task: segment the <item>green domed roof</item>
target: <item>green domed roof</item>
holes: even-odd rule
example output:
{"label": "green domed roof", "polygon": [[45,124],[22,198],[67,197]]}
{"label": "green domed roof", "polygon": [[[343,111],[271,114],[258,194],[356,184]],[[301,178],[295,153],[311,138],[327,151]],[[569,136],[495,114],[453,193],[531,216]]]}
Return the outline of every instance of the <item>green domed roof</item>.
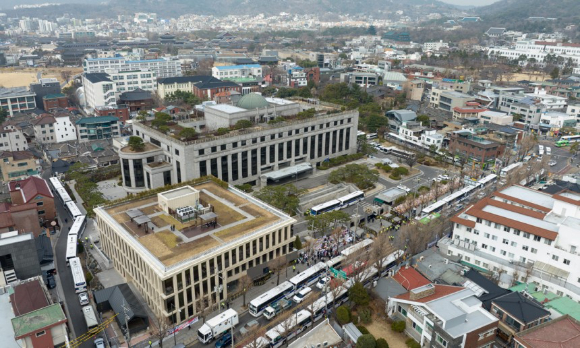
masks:
{"label": "green domed roof", "polygon": [[237,106],[245,109],[250,110],[258,108],[263,108],[269,105],[269,104],[265,98],[261,95],[255,93],[251,93],[244,96],[238,101]]}

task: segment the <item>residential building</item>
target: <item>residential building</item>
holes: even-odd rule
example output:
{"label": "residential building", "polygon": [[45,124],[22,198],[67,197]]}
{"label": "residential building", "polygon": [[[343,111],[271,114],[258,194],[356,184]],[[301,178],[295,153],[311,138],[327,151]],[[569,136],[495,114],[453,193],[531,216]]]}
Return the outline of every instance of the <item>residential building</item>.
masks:
{"label": "residential building", "polygon": [[494,141],[488,140],[476,135],[475,133],[469,130],[461,130],[459,131],[455,131],[450,134],[448,149],[451,154],[462,158],[468,162],[475,162],[485,166],[494,165],[496,159],[502,156],[506,146]]}
{"label": "residential building", "polygon": [[[96,107],[95,112],[95,116],[111,116],[118,117],[121,122],[125,122],[130,119],[130,111],[128,106],[123,104],[119,105],[114,106],[100,106]],[[121,97],[122,99],[122,94]]]}
{"label": "residential building", "polygon": [[346,73],[340,73],[340,82],[346,82],[350,84],[356,84],[360,86],[377,86],[381,80],[379,74],[372,72],[350,72]]}
{"label": "residential building", "polygon": [[[0,283],[5,284],[18,280],[22,280],[41,275],[41,269],[38,257],[37,247],[33,233],[27,232],[22,232],[16,229],[9,231],[5,226],[7,222],[12,220],[11,216],[5,212],[0,212],[0,233],[2,241],[0,245]],[[37,224],[37,218],[33,221]],[[13,225],[9,227],[17,227]]]}
{"label": "residential building", "polygon": [[14,180],[24,179],[32,175],[38,175],[42,169],[39,161],[31,151],[5,151],[0,154],[0,171],[2,175],[2,180],[6,182]]}
{"label": "residential building", "polygon": [[75,122],[79,142],[85,142],[95,140],[108,139],[120,136],[120,125],[119,118],[111,116],[99,116],[95,117],[88,117],[82,118]]}
{"label": "residential building", "polygon": [[20,87],[8,88],[0,87],[0,107],[7,111],[10,116],[14,116],[14,113],[22,113],[36,108],[35,93],[31,91],[25,87]]}
{"label": "residential building", "polygon": [[33,203],[36,207],[39,217],[45,220],[52,221],[56,218],[56,211],[54,201],[54,197],[47,183],[44,179],[34,176],[22,180],[14,181],[10,181],[8,185],[12,206],[16,206],[26,204]]}
{"label": "residential building", "polygon": [[[202,310],[220,303],[229,297],[230,285],[240,279],[251,269],[290,252],[293,248],[293,229],[294,219],[249,195],[233,188],[219,184],[208,179],[189,186],[185,185],[171,190],[110,206],[95,208],[96,225],[100,233],[100,240],[103,251],[112,261],[116,270],[125,278],[130,279],[155,314],[174,323],[179,323],[198,314]],[[194,207],[196,218],[183,219],[173,212],[182,207]],[[153,207],[160,210],[154,213],[145,213]],[[164,238],[150,238],[162,234]],[[180,243],[174,242],[179,237]],[[120,223],[120,216],[124,222]]]}
{"label": "residential building", "polygon": [[[38,82],[30,84],[30,91],[34,92],[35,96],[35,100],[37,107],[41,108],[44,107],[43,98],[48,95],[55,95],[61,93],[61,86],[59,81],[55,78],[40,78]],[[43,109],[47,112],[49,110]]]}
{"label": "residential building", "polygon": [[543,308],[542,304],[536,301],[532,298],[529,298],[518,292],[513,292],[492,300],[490,312],[499,319],[498,330],[498,336],[508,343],[512,343],[512,339],[514,334],[539,325],[550,320],[550,312]]}
{"label": "residential building", "polygon": [[437,150],[440,149],[443,143],[443,135],[438,133],[434,130],[422,126],[417,122],[404,122],[398,130],[398,134],[390,133],[390,135],[412,145],[419,146],[428,149],[434,146]]}
{"label": "residential building", "polygon": [[406,90],[408,98],[411,100],[417,101],[421,101],[423,98],[423,96],[425,88],[425,81],[424,81],[420,79],[415,79],[417,80],[411,80],[407,86]]}
{"label": "residential building", "polygon": [[305,74],[304,68],[295,65],[287,70],[287,85],[290,87],[294,88],[303,87],[307,86],[308,81],[306,77],[306,72]]}
{"label": "residential building", "polygon": [[0,151],[23,151],[29,149],[28,143],[23,132],[19,126],[13,125],[9,123],[6,123],[0,127]]}
{"label": "residential building", "polygon": [[[462,211],[450,220],[454,222],[453,239],[444,238],[439,244],[441,251],[450,255],[460,255],[462,259],[490,272],[499,280],[500,286],[507,287],[517,280],[537,283],[538,289],[554,292],[560,296],[569,296],[576,301],[580,300],[580,272],[577,266],[580,259],[577,253],[577,243],[576,232],[578,228],[580,199],[578,194],[568,191],[552,194],[545,193],[521,186],[508,186]],[[500,269],[502,273],[498,279]]]}
{"label": "residential building", "polygon": [[465,107],[453,107],[453,119],[456,120],[469,119],[478,118],[481,113],[488,111],[488,109],[482,106],[477,102],[467,102]]}
{"label": "residential building", "polygon": [[32,122],[36,141],[42,144],[58,143],[76,140],[77,136],[76,130],[68,115],[51,115],[45,114]]}
{"label": "residential building", "polygon": [[[153,100],[151,92],[140,89],[134,89],[134,90],[121,93],[119,96],[118,104],[122,105],[129,109],[130,112],[137,112],[141,110],[150,110],[153,106]],[[125,121],[129,118],[121,118]]]}
{"label": "residential building", "polygon": [[514,343],[516,348],[542,348],[550,346],[557,347],[573,347],[580,346],[580,322],[567,315],[550,321],[516,334],[514,338]]}
{"label": "residential building", "polygon": [[577,123],[577,119],[575,116],[566,114],[566,113],[554,111],[549,111],[542,114],[540,118],[540,127],[544,126],[548,128],[552,131],[557,131],[563,128],[571,127],[572,128],[576,127]]}
{"label": "residential building", "polygon": [[408,79],[401,72],[386,71],[383,76],[383,86],[386,86],[394,89],[395,90],[402,90],[405,86],[407,83]]}
{"label": "residential building", "polygon": [[[122,161],[124,188],[131,193],[194,179],[211,174],[231,184],[241,184],[245,183],[265,185],[278,171],[284,169],[282,174],[285,178],[299,174],[295,166],[309,163],[313,166],[327,159],[356,152],[356,136],[358,121],[358,111],[347,111],[328,114],[318,113],[310,118],[295,120],[294,116],[303,109],[312,107],[312,104],[301,104],[287,100],[275,98],[265,98],[257,94],[250,94],[241,98],[236,106],[223,104],[205,106],[205,118],[197,125],[202,131],[196,139],[189,141],[183,141],[175,137],[168,136],[151,127],[148,122],[133,122],[133,134],[142,137],[146,144],[145,150],[138,153],[132,151],[127,147],[120,149],[119,154]],[[214,135],[217,128],[229,128],[240,120],[249,120],[255,125],[249,128],[223,135]],[[178,127],[193,127],[195,122],[179,122]],[[140,179],[135,176],[136,172],[142,173]],[[267,123],[275,119],[282,122]]]}
{"label": "residential building", "polygon": [[262,79],[262,66],[258,64],[250,64],[248,65],[219,66],[214,66],[212,69],[212,76],[218,79],[223,80],[235,80],[241,78]]}
{"label": "residential building", "polygon": [[82,75],[82,81],[86,107],[90,109],[94,109],[99,106],[116,106],[116,85],[106,73],[87,73]]}
{"label": "residential building", "polygon": [[405,332],[422,346],[439,347],[463,347],[467,348],[486,347],[492,347],[494,342],[498,319],[484,309],[480,301],[473,290],[461,287],[429,283],[412,289],[406,293],[390,298],[387,305],[388,315],[395,320],[403,320],[407,323]]}
{"label": "residential building", "polygon": [[124,330],[129,329],[131,335],[135,335],[145,330],[150,326],[147,312],[140,301],[136,301],[136,296],[127,283],[118,285],[93,292],[95,304],[97,308],[97,312],[103,313],[110,310],[117,314],[115,320],[118,326]]}
{"label": "residential building", "polygon": [[455,107],[464,108],[467,104],[469,102],[474,100],[474,97],[463,93],[445,89],[434,88],[433,87],[431,91],[430,102],[430,106],[436,108],[447,111],[452,112]]}
{"label": "residential building", "polygon": [[12,327],[14,331],[14,339],[17,340],[22,347],[41,348],[59,346],[67,343],[67,319],[62,308],[61,304],[52,302],[51,296],[43,284],[41,277],[36,277],[22,282],[13,288],[13,292],[10,297],[12,306],[15,316],[12,320]]}
{"label": "residential building", "polygon": [[310,52],[309,55],[309,60],[317,63],[317,68],[328,68],[333,69],[338,66],[338,53]]}
{"label": "residential building", "polygon": [[105,73],[109,70],[115,70],[120,72],[125,71],[149,71],[155,74],[156,77],[161,78],[174,77],[182,75],[181,66],[181,62],[176,58],[162,58],[147,60],[131,60],[125,57],[109,57],[105,58],[86,58],[83,62],[83,69],[86,74],[99,73]]}
{"label": "residential building", "polygon": [[445,49],[449,48],[449,44],[447,42],[443,42],[443,40],[438,41],[440,42],[427,42],[423,44],[423,51],[431,50],[434,51],[438,51],[445,48]]}
{"label": "residential building", "polygon": [[199,82],[194,84],[192,91],[194,95],[203,100],[209,99],[213,100],[218,93],[227,92],[233,92],[242,93],[242,86],[234,82],[230,81],[222,81],[213,77],[209,76]]}
{"label": "residential building", "polygon": [[69,107],[69,103],[68,98],[67,96],[61,93],[57,93],[59,94],[49,94],[42,97],[42,100],[43,110],[48,111],[55,109],[61,108],[65,108]]}
{"label": "residential building", "polygon": [[457,79],[443,78],[433,82],[435,88],[441,89],[452,90],[457,92],[466,94],[466,93],[470,92],[471,88],[471,82]]}
{"label": "residential building", "polygon": [[566,114],[576,117],[577,123],[580,123],[580,104],[571,104],[573,105],[568,105],[566,109]]}
{"label": "residential building", "polygon": [[542,114],[546,111],[546,106],[540,103],[542,101],[520,94],[505,94],[498,97],[498,106],[499,110],[513,114],[521,115],[520,121],[537,128]]}
{"label": "residential building", "polygon": [[486,110],[478,115],[481,124],[487,124],[508,125],[513,123],[513,116],[506,114],[508,113]]}

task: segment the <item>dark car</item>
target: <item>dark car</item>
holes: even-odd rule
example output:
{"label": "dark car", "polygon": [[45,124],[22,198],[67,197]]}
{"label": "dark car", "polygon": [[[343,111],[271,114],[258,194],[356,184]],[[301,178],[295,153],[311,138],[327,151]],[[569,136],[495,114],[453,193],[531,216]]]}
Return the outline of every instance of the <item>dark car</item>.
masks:
{"label": "dark car", "polygon": [[216,342],[215,347],[218,348],[226,348],[232,344],[232,339],[231,332],[230,334],[229,332],[225,334]]}
{"label": "dark car", "polygon": [[46,281],[47,279],[47,287],[50,289],[52,289],[56,287],[56,283],[53,275],[51,274],[47,274]]}

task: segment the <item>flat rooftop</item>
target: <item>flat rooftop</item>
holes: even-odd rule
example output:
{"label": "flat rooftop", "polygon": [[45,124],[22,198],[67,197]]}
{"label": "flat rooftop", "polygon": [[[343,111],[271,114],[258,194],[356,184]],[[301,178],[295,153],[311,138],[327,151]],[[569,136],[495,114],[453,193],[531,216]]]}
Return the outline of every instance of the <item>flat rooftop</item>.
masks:
{"label": "flat rooftop", "polygon": [[517,185],[513,185],[499,192],[500,193],[520,199],[525,199],[525,200],[538,205],[551,209],[553,208],[555,200],[552,196],[538,191]]}
{"label": "flat rooftop", "polygon": [[[142,198],[124,202],[120,204],[97,208],[98,213],[111,224],[116,225],[118,230],[127,237],[135,241],[134,245],[141,250],[143,257],[147,258],[162,271],[168,271],[173,267],[187,260],[193,260],[211,252],[215,252],[216,248],[225,247],[237,240],[265,230],[269,230],[279,225],[296,221],[282,212],[258,200],[252,196],[231,188],[224,188],[209,179],[205,182],[189,185],[200,192],[199,203],[206,207],[211,204],[213,214],[217,215],[215,226],[206,224],[214,221],[212,216],[207,222],[203,217],[209,214],[204,214],[197,218],[189,221],[181,221],[163,211],[159,205],[157,194]],[[144,218],[138,221],[146,221],[138,225],[136,221],[130,218],[128,211],[137,209],[143,213]],[[191,192],[189,188],[183,187],[186,191],[176,190],[170,192],[186,193]],[[171,231],[171,226],[175,226],[175,230]]]}

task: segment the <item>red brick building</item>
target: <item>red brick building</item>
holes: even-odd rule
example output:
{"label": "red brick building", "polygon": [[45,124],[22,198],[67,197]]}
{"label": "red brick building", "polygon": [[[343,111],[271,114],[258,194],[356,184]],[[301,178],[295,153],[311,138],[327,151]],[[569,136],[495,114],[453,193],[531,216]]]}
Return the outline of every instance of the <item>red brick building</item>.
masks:
{"label": "red brick building", "polygon": [[65,108],[69,107],[69,102],[67,96],[63,94],[51,94],[43,97],[43,102],[44,110],[47,111],[54,109],[61,108]]}
{"label": "red brick building", "polygon": [[9,189],[13,208],[14,207],[21,205],[31,204],[36,207],[38,217],[48,221],[53,221],[56,216],[56,210],[54,201],[54,197],[45,180],[34,176],[32,176],[26,179],[17,181],[11,181],[9,184]]}
{"label": "red brick building", "polygon": [[[63,345],[66,341],[67,329],[66,327],[67,319],[60,304],[52,302],[48,295],[48,290],[41,284],[38,278],[29,281],[13,287],[13,292],[10,296],[10,300],[15,317],[11,319],[15,340],[20,340],[21,346],[36,348],[43,348]],[[9,339],[7,336],[3,339]]]}
{"label": "red brick building", "polygon": [[95,108],[95,112],[96,116],[111,116],[118,117],[123,123],[130,119],[130,114],[129,107],[124,105],[119,105],[115,106],[102,106]]}
{"label": "red brick building", "polygon": [[451,155],[458,156],[468,162],[468,163],[475,162],[484,166],[491,165],[495,162],[496,158],[500,157],[504,154],[505,147],[503,144],[476,136],[473,132],[466,130],[459,130],[451,133],[449,138],[450,140],[448,148]]}
{"label": "red brick building", "polygon": [[306,73],[306,77],[307,81],[313,81],[317,84],[319,84],[320,80],[320,68],[318,67],[314,67],[310,68],[305,68],[304,71]]}

